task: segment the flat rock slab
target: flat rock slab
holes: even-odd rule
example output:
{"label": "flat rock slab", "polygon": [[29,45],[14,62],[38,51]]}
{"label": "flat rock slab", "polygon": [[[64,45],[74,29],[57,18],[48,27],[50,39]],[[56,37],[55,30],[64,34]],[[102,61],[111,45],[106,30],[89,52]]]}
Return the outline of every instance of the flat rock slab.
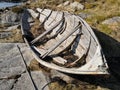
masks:
{"label": "flat rock slab", "polygon": [[[18,78],[18,80],[14,85],[12,89],[13,90],[42,90],[43,87],[48,83],[45,78],[45,76],[42,71],[37,72],[39,71],[37,71],[33,71],[35,72],[31,72],[31,77],[32,75],[33,82],[32,82],[30,77],[29,77],[28,73],[26,73],[22,74],[20,78]],[[46,86],[44,90],[49,90],[48,86]],[[34,81],[34,85],[33,83]]]}
{"label": "flat rock slab", "polygon": [[13,76],[19,74],[23,73],[25,70],[24,66],[21,61],[21,57],[17,48],[14,44],[0,44],[0,52],[1,50],[0,55],[0,78],[5,78]]}
{"label": "flat rock slab", "polygon": [[[51,81],[48,80],[51,78],[54,79],[57,77],[59,77],[64,81],[68,83],[73,83],[72,85],[79,85],[78,90],[89,90],[89,89],[93,90],[92,85],[94,86],[95,90],[118,90],[120,87],[120,85],[119,78],[116,78],[112,76],[107,79],[107,78],[91,76],[72,75],[68,75],[54,70],[50,70],[52,71],[49,73],[50,78],[49,77],[41,71],[31,71],[31,75],[33,80],[35,84],[35,86],[34,87],[33,83],[31,80],[30,76],[26,70],[26,69],[19,51],[17,47],[18,44],[19,46],[21,51],[28,66],[30,63],[32,59],[33,61],[33,56],[32,56],[30,51],[29,48],[27,48],[25,44],[21,43],[0,43],[0,90],[42,90],[43,87]],[[120,68],[116,66],[120,66],[118,61],[117,65],[112,63],[112,68],[113,68],[117,71],[115,72],[119,72],[118,68]],[[60,87],[60,85],[56,86],[53,82],[54,86],[52,86],[52,83],[50,88],[53,87],[53,88]],[[49,90],[49,87],[47,86],[43,89],[45,90]],[[66,89],[68,84],[65,86],[65,90],[67,90],[69,89]],[[120,77],[118,76],[114,75],[117,77]],[[36,86],[37,89],[35,89],[35,87]],[[74,79],[75,77],[75,81]],[[56,90],[55,88],[54,90]],[[73,88],[72,90],[74,90]]]}
{"label": "flat rock slab", "polygon": [[8,79],[10,80],[6,79],[2,79],[4,80],[0,80],[0,90],[11,90],[12,86],[13,87],[15,80],[16,79]]}
{"label": "flat rock slab", "polygon": [[[35,88],[32,82],[28,73],[27,71],[26,73],[26,68],[21,56],[21,55],[17,46],[17,45],[19,46],[22,53],[24,57],[25,63],[26,61],[27,65],[29,65],[31,60],[33,59],[33,55],[32,57],[31,53],[24,43],[0,43],[0,90],[35,90]],[[44,75],[42,71],[34,71],[36,72],[31,72],[31,75],[33,79],[33,82],[34,80],[36,85],[38,89],[39,90],[41,90],[42,86],[43,86],[47,83],[49,83],[46,80]],[[46,86],[45,90],[49,90],[48,86],[47,88]]]}
{"label": "flat rock slab", "polygon": [[6,43],[7,44],[1,43],[0,46],[0,52],[1,50],[0,55],[0,78],[5,78],[13,76],[20,74],[23,74],[21,73],[25,72],[25,68],[22,58],[18,49],[17,46],[18,45],[21,47],[21,50],[27,63],[29,63],[33,58],[30,54],[28,50],[25,49],[29,49],[23,44],[16,44]]}
{"label": "flat rock slab", "polygon": [[34,71],[32,72],[31,73],[31,74],[33,78],[35,84],[38,89],[38,90],[42,90],[43,86],[44,88],[44,85],[45,87],[44,90],[49,90],[48,86],[46,86],[45,85],[48,83],[49,82],[47,76],[42,73],[44,72],[41,71],[37,72],[39,71]]}
{"label": "flat rock slab", "polygon": [[102,24],[108,24],[109,25],[115,23],[120,23],[120,17],[118,16],[111,18],[103,21]]}

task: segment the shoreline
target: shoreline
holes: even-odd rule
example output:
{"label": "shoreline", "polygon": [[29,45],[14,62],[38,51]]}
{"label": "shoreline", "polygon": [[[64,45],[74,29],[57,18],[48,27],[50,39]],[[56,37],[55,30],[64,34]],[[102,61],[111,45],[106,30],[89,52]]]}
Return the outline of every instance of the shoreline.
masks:
{"label": "shoreline", "polygon": [[15,3],[16,2],[12,3],[14,2],[0,2],[0,9],[10,8],[16,6],[18,6],[22,5],[23,2],[19,2]]}
{"label": "shoreline", "polygon": [[20,3],[28,1],[29,0],[19,0],[13,1],[5,0],[1,0],[0,3],[2,2],[11,3]]}

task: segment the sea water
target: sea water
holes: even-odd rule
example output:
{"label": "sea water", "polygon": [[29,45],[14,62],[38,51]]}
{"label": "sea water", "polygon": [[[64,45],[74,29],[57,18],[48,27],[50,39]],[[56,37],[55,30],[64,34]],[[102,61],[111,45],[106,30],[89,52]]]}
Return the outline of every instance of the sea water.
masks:
{"label": "sea water", "polygon": [[17,5],[21,5],[21,3],[17,3],[7,2],[0,2],[0,9],[8,7],[16,6]]}

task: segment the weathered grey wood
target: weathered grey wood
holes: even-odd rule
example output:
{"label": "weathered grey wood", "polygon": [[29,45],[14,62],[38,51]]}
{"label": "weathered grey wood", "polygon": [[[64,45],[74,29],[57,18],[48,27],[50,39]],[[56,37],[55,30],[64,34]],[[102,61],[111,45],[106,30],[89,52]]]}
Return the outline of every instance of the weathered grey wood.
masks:
{"label": "weathered grey wood", "polygon": [[[75,20],[74,19],[73,16],[69,15],[68,14],[65,18],[66,22],[68,23],[66,27],[65,26],[65,31],[64,29],[61,34],[59,34],[55,39],[57,40],[50,39],[52,40],[49,40],[46,44],[45,42],[44,48],[46,48],[51,47],[52,43],[58,42],[56,41],[60,40],[62,37],[67,36],[65,35],[71,31],[69,30],[73,28],[75,24],[75,23],[79,23]],[[65,43],[64,41],[57,49],[54,50],[60,52],[64,50],[66,48],[70,46],[75,39],[76,35],[75,36],[73,35],[71,36],[66,40],[65,39]],[[54,29],[52,33],[51,31],[49,38],[57,34],[58,29],[61,29],[62,31],[61,27],[63,25],[58,25],[60,26],[56,26],[58,27]],[[71,22],[71,20],[74,24],[74,25],[70,24]],[[63,31],[64,31],[66,32],[63,33]],[[43,11],[42,13],[44,13]],[[47,21],[49,21],[48,19]],[[46,25],[48,24],[44,24]],[[44,26],[46,27],[48,26]],[[48,46],[47,44],[48,42]],[[54,14],[53,13],[53,15],[54,15]],[[69,18],[66,18],[67,17]],[[53,42],[53,41],[54,41],[55,42]],[[43,47],[42,46],[42,48],[43,48]],[[60,48],[62,49],[59,49]],[[57,52],[56,51],[56,53],[57,53]],[[72,20],[72,19],[73,19],[73,20]]]}
{"label": "weathered grey wood", "polygon": [[[82,57],[82,54],[83,56],[86,52],[89,46],[90,38],[88,39],[86,39],[86,35],[84,34],[83,29],[82,32],[83,34],[82,35],[78,35],[78,36],[75,41],[71,49],[75,54],[76,55],[80,57],[78,58]],[[90,60],[90,59],[89,58],[89,60]]]}
{"label": "weathered grey wood", "polygon": [[[52,25],[52,24],[54,21],[57,21],[57,17],[59,15],[59,12],[56,13],[56,16],[54,16],[54,13],[52,17],[53,19],[52,21],[50,21],[50,23],[48,24],[48,26]],[[54,17],[53,16],[54,16]]]}
{"label": "weathered grey wood", "polygon": [[27,9],[27,10],[31,15],[33,18],[37,18],[39,14],[40,13],[38,13],[31,9]]}
{"label": "weathered grey wood", "polygon": [[56,61],[58,64],[62,64],[63,65],[67,63],[67,59],[66,61],[65,59],[60,57],[61,56],[56,56],[52,57],[55,63]]}
{"label": "weathered grey wood", "polygon": [[[38,61],[39,62],[43,65],[50,68],[58,70],[64,72],[68,73],[81,74],[108,74],[107,70],[102,71],[100,70],[99,70],[98,66],[106,65],[106,67],[107,69],[107,64],[104,62],[106,61],[101,59],[103,59],[101,55],[101,47],[94,33],[88,24],[81,18],[75,15],[69,14],[70,13],[65,13],[65,22],[67,22],[67,25],[65,30],[62,29],[61,33],[58,34],[53,40],[51,39],[44,44],[45,45],[40,45],[35,48],[40,49],[40,52],[37,53],[33,50],[35,50],[32,46],[31,48],[30,41],[29,43],[25,37],[25,40],[28,45],[29,45],[31,52],[32,50],[33,55]],[[73,68],[66,68],[64,65],[64,58],[62,61],[58,61],[62,58],[61,57],[56,61],[63,64],[63,66],[58,65],[53,62],[49,62],[42,60],[42,58],[40,58],[41,51],[42,49],[42,54],[43,58],[47,55],[50,56],[55,55],[53,54],[58,54],[58,51],[64,51],[70,44],[70,46],[73,45],[73,51],[75,51],[75,53],[73,53],[79,57],[79,58],[83,56],[86,52],[86,50],[88,50],[90,38],[88,37],[91,37],[91,43],[89,51],[86,53],[88,53],[86,59],[86,63],[83,65],[79,67]],[[47,31],[48,29],[48,28],[52,26],[58,21],[60,21],[61,13],[59,13],[55,11],[54,10],[51,16],[50,16],[48,20],[45,21],[44,27]],[[77,38],[81,40],[77,40],[74,42],[78,45],[74,47],[73,42],[75,40],[74,38],[78,35],[76,34],[80,34],[80,30],[75,31],[73,34],[64,41],[65,40],[61,37],[67,36],[65,35],[70,34],[71,31],[72,33],[72,28],[77,25],[77,23],[80,21],[82,25],[81,31],[82,29],[82,34],[80,38]],[[40,17],[40,21],[44,21],[45,17],[49,15],[46,8],[46,12],[45,10],[42,12],[43,18]],[[59,31],[61,24],[60,24],[49,34],[54,36],[57,32],[57,30]],[[51,44],[57,42],[59,43],[54,44],[56,45]],[[77,61],[78,60],[74,61],[77,62]],[[60,42],[57,41],[62,41]],[[53,56],[52,58],[54,58]]]}
{"label": "weathered grey wood", "polygon": [[54,25],[54,27],[52,27],[48,30],[46,31],[42,34],[30,42],[33,44],[39,40],[41,38],[50,32],[55,28],[63,21],[64,21],[63,17],[61,20]]}
{"label": "weathered grey wood", "polygon": [[[58,21],[60,21],[63,16],[63,12],[55,11],[54,10],[48,19],[45,23],[44,27],[46,30],[50,28],[51,26],[55,26],[53,25]],[[39,19],[41,23],[42,22],[44,21],[46,17],[48,17],[49,14],[51,10],[49,9],[44,9],[42,12],[42,9],[38,8],[37,7],[37,11],[41,14],[40,15]]]}
{"label": "weathered grey wood", "polygon": [[67,66],[67,67],[71,67],[75,65],[76,64],[78,64],[76,63],[82,59],[85,61],[86,61],[86,57],[88,56],[88,53],[90,49],[91,41],[91,36],[90,38],[89,45],[85,52],[84,54],[83,52],[83,55],[73,62],[68,65]]}
{"label": "weathered grey wood", "polygon": [[[55,55],[56,56],[49,56],[53,58],[53,62],[54,61],[60,64],[64,65],[64,64],[68,61],[64,59],[59,56]],[[34,46],[32,46],[38,53],[43,54],[47,51],[46,50],[38,48]]]}
{"label": "weathered grey wood", "polygon": [[80,28],[81,24],[78,25],[74,28],[76,29],[74,29],[64,37],[52,47],[46,52],[42,55],[40,56],[43,58],[47,56],[49,54],[56,48],[64,41],[77,30]]}
{"label": "weathered grey wood", "polygon": [[[62,21],[61,24],[56,27],[58,28],[54,28],[50,34],[49,36],[48,34],[48,38],[51,39],[56,38],[57,35],[65,28],[64,24],[65,22],[65,18],[63,16],[64,21],[63,19],[63,23]],[[63,14],[64,14],[64,13],[63,12]]]}
{"label": "weathered grey wood", "polygon": [[[47,21],[45,20],[49,20],[48,19],[52,13],[52,9],[48,16],[47,15],[43,22],[42,21],[40,25],[42,25]],[[39,16],[39,18],[40,18],[40,17]]]}
{"label": "weathered grey wood", "polygon": [[[40,46],[42,48],[46,49],[46,50],[52,47],[54,43],[55,43],[60,40],[60,39],[64,37],[71,31],[72,31],[72,30],[75,26],[76,25],[72,26],[71,23],[70,25],[71,21],[76,23],[77,25],[78,23],[78,21],[74,20],[74,17],[66,14],[65,17],[65,22],[69,24],[65,24],[65,28],[62,32],[61,30],[61,34],[60,32],[54,39],[51,39],[45,43],[42,47]],[[64,42],[60,43],[62,44],[60,45],[51,53],[49,54],[53,55],[51,54],[55,55],[53,54],[58,54],[70,47],[70,46],[74,41],[76,39],[77,33],[81,30],[78,30],[75,32],[70,36],[69,35],[69,39],[68,37]],[[53,34],[54,36],[54,33]]]}
{"label": "weathered grey wood", "polygon": [[[37,12],[39,12],[40,13],[40,16],[38,17],[41,23],[44,22],[45,18],[49,16],[49,18],[53,19],[53,18],[51,18],[53,12],[51,13],[52,10],[49,9],[40,9],[40,8],[35,9],[37,10]],[[49,16],[49,14],[51,15]],[[51,13],[51,14],[50,13]]]}

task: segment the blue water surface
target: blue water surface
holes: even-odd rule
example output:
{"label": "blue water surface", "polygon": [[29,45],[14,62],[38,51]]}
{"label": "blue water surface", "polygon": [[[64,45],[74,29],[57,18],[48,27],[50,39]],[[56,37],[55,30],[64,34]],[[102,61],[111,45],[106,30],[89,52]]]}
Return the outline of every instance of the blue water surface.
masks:
{"label": "blue water surface", "polygon": [[0,9],[8,7],[16,6],[17,5],[21,5],[21,3],[17,3],[7,2],[0,2]]}

